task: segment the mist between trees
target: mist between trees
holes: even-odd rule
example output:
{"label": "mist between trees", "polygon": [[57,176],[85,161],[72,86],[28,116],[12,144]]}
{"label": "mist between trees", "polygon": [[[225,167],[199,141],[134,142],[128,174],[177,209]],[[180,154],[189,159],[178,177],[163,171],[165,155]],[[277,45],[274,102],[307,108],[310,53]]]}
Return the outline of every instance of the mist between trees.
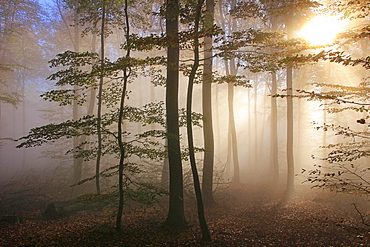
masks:
{"label": "mist between trees", "polygon": [[[286,1],[169,1],[53,0],[40,2],[29,0],[2,0],[0,4],[0,134],[1,180],[15,190],[24,187],[46,196],[52,201],[67,201],[78,197],[91,202],[102,201],[116,205],[121,197],[116,226],[120,230],[123,204],[134,201],[151,205],[169,196],[169,212],[165,225],[186,225],[183,198],[193,197],[197,191],[198,211],[202,216],[202,206],[216,203],[212,195],[226,188],[246,184],[250,186],[271,185],[285,191],[286,199],[293,192],[295,185],[302,184],[355,194],[368,194],[370,182],[368,172],[369,139],[368,124],[369,98],[368,1],[328,1],[324,3],[304,0]],[[299,31],[317,14],[341,16],[349,21],[331,44],[313,45],[298,35]],[[203,232],[203,238],[208,241],[210,236]]]}

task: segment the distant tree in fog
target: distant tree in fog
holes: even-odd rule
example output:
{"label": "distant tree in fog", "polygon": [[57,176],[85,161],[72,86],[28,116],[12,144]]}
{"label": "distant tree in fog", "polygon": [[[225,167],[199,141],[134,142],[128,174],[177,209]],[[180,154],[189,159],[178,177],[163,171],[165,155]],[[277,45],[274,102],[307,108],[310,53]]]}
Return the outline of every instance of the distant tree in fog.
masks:
{"label": "distant tree in fog", "polygon": [[327,9],[335,14],[343,14],[343,16],[352,20],[357,18],[357,25],[350,30],[347,30],[338,36],[336,42],[327,46],[331,49],[319,49],[312,47],[308,54],[298,54],[289,58],[293,62],[297,64],[312,63],[323,61],[327,61],[340,64],[344,66],[361,66],[364,71],[360,74],[364,76],[361,81],[357,82],[357,86],[339,84],[330,82],[314,83],[316,87],[322,88],[320,92],[315,91],[299,90],[297,97],[301,97],[324,102],[325,110],[333,114],[340,114],[346,112],[346,116],[350,119],[346,125],[339,125],[335,123],[316,123],[315,129],[325,131],[332,131],[337,136],[342,138],[341,142],[327,145],[322,147],[330,150],[326,158],[314,158],[320,162],[315,163],[316,168],[308,171],[303,168],[302,173],[309,173],[306,182],[312,183],[313,187],[326,188],[339,192],[358,194],[369,194],[370,190],[370,178],[368,162],[370,138],[368,127],[369,112],[368,91],[369,82],[366,71],[370,68],[367,48],[369,32],[369,24],[362,20],[369,15],[369,7],[367,1],[329,1]]}
{"label": "distant tree in fog", "polygon": [[[33,23],[40,23],[40,29],[42,25],[41,21],[42,17],[42,11],[40,5],[33,1],[8,0],[0,1],[0,73],[1,77],[0,82],[0,103],[8,103],[15,106],[21,101],[24,96],[24,85],[25,81],[21,78],[25,78],[28,70],[35,67],[39,60],[35,61],[35,65],[29,63],[31,56],[40,56],[37,37],[39,36],[33,34],[33,32],[37,32],[38,27]],[[27,53],[24,52],[27,47]]]}
{"label": "distant tree in fog", "polygon": [[[204,118],[203,123],[203,130],[204,148],[203,175],[202,187],[203,197],[205,205],[210,205],[214,204],[213,192],[214,164],[215,147],[214,141],[212,107],[212,92],[213,70],[213,35],[211,34],[204,37],[204,57],[202,89],[202,110]],[[204,20],[204,29],[208,32],[213,33],[214,19],[214,0],[206,0],[206,10]]]}
{"label": "distant tree in fog", "polygon": [[[317,7],[318,3],[314,1],[305,0],[299,1],[261,1],[261,4],[257,4],[252,1],[243,1],[239,2],[233,13],[237,18],[259,18],[263,24],[270,20],[272,26],[281,25],[285,27],[286,34],[282,33],[265,33],[256,28],[250,29],[250,32],[255,29],[260,34],[256,33],[257,43],[261,43],[261,48],[254,50],[255,54],[251,51],[239,56],[242,59],[241,66],[248,69],[253,72],[270,71],[272,74],[273,83],[276,84],[276,71],[282,69],[286,69],[286,77],[287,123],[287,184],[286,192],[288,196],[294,188],[294,180],[295,174],[294,169],[293,144],[293,67],[297,64],[291,59],[286,59],[286,57],[305,49],[299,42],[294,44],[290,43],[293,37],[292,34],[295,28],[294,23],[300,23],[300,18],[310,12],[310,8]],[[271,145],[272,154],[271,161],[275,164],[271,165],[274,180],[277,181],[279,169],[274,165],[278,165],[276,148],[277,148],[276,134],[276,112],[272,112],[272,130],[275,130],[272,134],[274,145]],[[276,109],[276,102],[272,99],[272,109]],[[276,85],[273,85],[274,94],[276,94]],[[251,44],[247,41],[242,47]]]}
{"label": "distant tree in fog", "polygon": [[300,93],[305,97],[324,102],[325,108],[324,110],[332,114],[344,114],[348,117],[347,124],[327,123],[320,123],[316,122],[315,127],[318,130],[334,133],[337,137],[342,137],[340,142],[326,145],[321,147],[328,150],[327,156],[323,158],[313,156],[317,162],[314,169],[308,171],[304,170],[302,172],[309,175],[305,182],[311,183],[313,187],[326,188],[339,192],[355,194],[364,194],[368,195],[370,192],[370,168],[368,164],[368,159],[370,155],[370,136],[368,118],[369,120],[369,79],[367,71],[370,69],[369,61],[369,57],[366,45],[368,45],[369,25],[361,20],[369,15],[361,10],[369,8],[364,1],[352,2],[343,1],[338,5],[334,5],[336,11],[345,11],[346,16],[359,19],[360,27],[343,33],[339,38],[339,44],[346,43],[348,47],[341,50],[337,48],[327,52],[322,51],[317,57],[316,61],[325,60],[347,66],[353,66],[362,67],[361,80],[357,82],[355,86],[326,82],[315,84],[323,89],[321,92],[312,92],[301,90]]}

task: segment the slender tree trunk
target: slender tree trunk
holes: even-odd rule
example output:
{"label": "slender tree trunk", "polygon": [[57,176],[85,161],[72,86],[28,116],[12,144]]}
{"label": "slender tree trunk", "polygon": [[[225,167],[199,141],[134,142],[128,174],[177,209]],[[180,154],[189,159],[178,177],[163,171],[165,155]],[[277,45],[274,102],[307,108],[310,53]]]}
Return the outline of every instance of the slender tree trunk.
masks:
{"label": "slender tree trunk", "polygon": [[96,178],[95,180],[96,186],[96,190],[97,194],[100,194],[100,167],[102,151],[102,134],[101,128],[102,106],[102,97],[104,78],[104,70],[105,48],[105,18],[106,12],[105,5],[105,1],[103,1],[102,12],[101,26],[100,35],[100,46],[101,72],[99,80],[98,94],[97,123],[97,137],[98,145],[96,161],[95,166],[95,174]]}
{"label": "slender tree trunk", "polygon": [[[89,98],[90,98],[87,109],[87,115],[93,115],[95,106],[96,96],[96,91],[95,87],[92,87],[90,93]],[[96,34],[92,34],[92,46],[91,50],[94,54],[96,51],[96,38],[97,38]]]}
{"label": "slender tree trunk", "polygon": [[[294,161],[293,138],[293,96],[292,98],[293,92],[293,68],[292,64],[288,64],[286,74],[287,72],[287,82],[286,80],[287,88],[287,179],[286,196],[289,196],[293,192],[294,188]],[[289,16],[287,22],[287,28],[288,38],[292,38],[292,30],[293,32],[292,23],[292,18],[293,17]]]}
{"label": "slender tree trunk", "polygon": [[[118,120],[118,131],[117,135],[120,152],[120,158],[119,162],[118,171],[119,201],[116,222],[116,230],[120,231],[122,228],[122,218],[124,203],[124,180],[123,173],[124,169],[125,149],[122,137],[123,131],[122,129],[123,125],[123,118],[125,102],[125,98],[127,90],[128,78],[129,77],[128,68],[129,65],[125,65],[123,69],[123,87],[121,95],[119,111]],[[130,41],[129,37],[130,33],[130,29],[128,13],[128,0],[125,0],[125,4],[124,9],[126,24],[126,31],[125,35],[127,44],[126,59],[129,60],[130,56]],[[105,5],[103,5],[103,12],[105,12]]]}
{"label": "slender tree trunk", "polygon": [[294,188],[294,165],[293,144],[293,100],[292,96],[291,96],[293,92],[292,85],[292,67],[290,64],[287,69],[287,187],[286,191],[287,195],[289,195],[293,192]]}
{"label": "slender tree trunk", "polygon": [[[237,141],[235,124],[234,109],[234,87],[233,83],[228,83],[228,160],[230,160],[230,164],[233,164],[233,175],[232,184],[236,185],[240,184],[240,172],[239,167],[238,146]],[[232,60],[225,60],[225,68],[227,76],[232,75],[236,75],[235,61],[232,58]],[[229,61],[230,61],[230,69],[229,66]]]}
{"label": "slender tree trunk", "polygon": [[[216,1],[218,4],[220,19],[218,19],[223,30],[227,29],[226,28],[225,15],[223,9],[223,1]],[[216,126],[217,136],[220,140],[221,136],[221,132],[220,123],[224,121],[220,113],[219,106],[219,104],[216,105],[217,112],[216,110],[217,115],[216,119],[217,121]],[[219,102],[219,94],[221,85],[217,84],[215,84],[216,93],[215,102]],[[229,162],[230,164],[230,156],[228,151],[225,164],[226,168],[225,171],[226,169],[227,172],[230,167]],[[218,141],[217,143],[217,148],[219,152],[217,153],[221,153],[223,152],[222,147]],[[229,65],[228,64],[226,60],[224,60],[225,67]],[[228,172],[228,176],[229,178],[229,174]]]}
{"label": "slender tree trunk", "polygon": [[[80,181],[81,180],[83,159],[74,157],[73,160],[73,167],[74,175],[73,182],[76,183]],[[74,50],[75,52],[79,52],[79,35],[80,37],[79,28],[76,22],[76,24],[74,28],[74,38],[73,42]],[[72,105],[72,109],[73,113],[72,114],[73,120],[77,121],[79,117],[79,107],[77,101],[78,100],[73,100]],[[73,154],[76,155],[78,154],[77,148],[80,143],[80,138],[75,136],[74,138],[73,136]],[[74,86],[74,96],[78,98],[78,86]],[[77,13],[75,10],[75,20],[77,23],[78,15],[77,17]]]}
{"label": "slender tree trunk", "polygon": [[[229,120],[229,131],[231,138],[232,155],[234,172],[232,183],[236,185],[240,184],[240,167],[238,151],[238,143],[237,139],[235,122],[234,109],[234,86],[231,82],[228,85],[228,98]],[[235,59],[231,59],[230,62],[230,75],[235,76],[237,73],[237,65],[236,67]],[[235,19],[232,19],[231,24],[232,22],[232,30],[233,32],[237,31],[237,24]],[[236,6],[236,2],[237,1],[233,0],[231,2],[231,8],[237,7]]]}
{"label": "slender tree trunk", "polygon": [[167,71],[166,94],[166,119],[167,129],[169,168],[170,179],[169,200],[169,210],[165,225],[169,227],[179,227],[184,226],[187,224],[184,213],[183,188],[183,176],[181,156],[179,134],[178,96],[179,78],[179,41],[178,34],[179,4],[179,0],[166,0],[166,27],[167,37],[169,44],[167,50]]}
{"label": "slender tree trunk", "polygon": [[272,96],[277,94],[277,77],[276,72],[272,72],[271,75],[272,79],[271,92],[271,124],[270,145],[270,165],[272,173],[272,178],[273,184],[277,184],[279,180],[279,171],[278,150],[278,137],[277,132],[278,134],[277,127],[278,122],[277,119],[277,102],[276,97]]}
{"label": "slender tree trunk", "polygon": [[[89,103],[88,103],[86,115],[91,116],[93,115],[95,106],[96,95],[96,91],[95,87],[91,87],[91,89],[89,97]],[[92,47],[91,51],[94,52],[96,51],[96,36],[97,35],[93,34],[92,43]],[[89,138],[89,136],[83,135],[80,139],[80,143],[85,143]],[[83,147],[85,151],[88,145],[87,146],[86,143]],[[98,194],[100,193],[97,188],[96,190]],[[99,180],[99,177],[97,177],[96,180]]]}
{"label": "slender tree trunk", "polygon": [[[21,71],[21,75],[22,79],[21,78],[22,83],[21,87],[21,94],[23,99],[22,102],[22,132],[21,130],[22,135],[26,135],[26,123],[25,125],[26,119],[26,103],[25,86],[25,78],[24,71]],[[24,167],[26,164],[26,148],[22,149],[22,166]]]}
{"label": "slender tree trunk", "polygon": [[195,19],[194,30],[194,62],[189,78],[187,97],[186,117],[187,125],[188,142],[190,163],[193,177],[194,187],[196,196],[198,213],[198,217],[202,234],[202,241],[210,241],[211,237],[206,221],[205,217],[203,201],[200,185],[199,177],[196,165],[195,155],[193,139],[192,120],[192,112],[193,86],[196,73],[199,66],[199,43],[198,32],[202,6],[203,4],[203,0],[198,0]]}
{"label": "slender tree trunk", "polygon": [[253,164],[254,172],[257,168],[258,169],[256,164],[259,164],[260,162],[259,158],[260,158],[258,153],[259,149],[258,147],[259,145],[260,140],[258,140],[258,131],[260,130],[260,126],[258,126],[258,106],[257,108],[258,100],[258,82],[256,76],[254,76],[254,84],[253,89],[254,93],[253,116],[253,126],[254,124],[253,139],[251,135],[250,137],[254,143],[252,144],[253,150]]}
{"label": "slender tree trunk", "polygon": [[[212,100],[212,59],[212,45],[213,41],[212,36],[208,36],[204,38],[205,45],[204,48],[204,67],[202,89],[202,103],[204,120],[203,123],[204,148],[205,150],[204,154],[203,175],[202,188],[205,205],[211,205],[215,203],[213,196],[213,181],[214,159],[214,137],[213,133]],[[205,28],[210,30],[213,26],[214,16],[214,0],[206,0],[206,5]]]}
{"label": "slender tree trunk", "polygon": [[[80,36],[78,22],[78,15],[76,9],[74,13],[74,17],[75,25],[73,31],[73,35],[64,17],[62,12],[61,1],[56,1],[57,7],[60,15],[63,21],[63,22],[68,30],[68,34],[72,43],[75,52],[79,52],[79,46],[80,46],[79,42]],[[82,173],[82,169],[83,161],[82,157],[80,158],[73,157],[73,183],[78,183],[81,179]],[[77,105],[77,100],[73,100],[72,105],[72,117],[74,121],[78,120],[79,114],[78,110],[79,110],[78,103]],[[73,137],[73,154],[74,156],[78,154],[77,149],[77,147],[81,141],[79,137]],[[73,88],[74,92],[74,97],[78,97],[78,86],[74,86]],[[77,10],[78,5],[77,0],[75,3],[75,7]]]}
{"label": "slender tree trunk", "polygon": [[236,185],[240,184],[240,174],[239,165],[238,148],[236,132],[235,124],[234,109],[233,103],[234,99],[234,86],[231,82],[228,85],[228,94],[229,124],[229,131],[231,139],[232,156],[234,172],[233,173],[233,179],[232,181],[234,185]]}
{"label": "slender tree trunk", "polygon": [[[230,136],[231,146],[233,165],[233,178],[232,182],[235,186],[236,185],[240,184],[240,169],[238,150],[238,144],[237,139],[235,122],[234,109],[234,87],[233,83],[229,83],[228,86],[228,106],[229,132]],[[232,75],[236,75],[237,71],[235,64],[235,60],[233,59],[231,60],[230,61],[230,74]]]}
{"label": "slender tree trunk", "polygon": [[[270,167],[272,174],[272,183],[275,185],[279,183],[279,171],[278,144],[279,146],[278,139],[278,120],[277,115],[278,117],[277,98],[273,96],[277,94],[277,75],[276,71],[271,71],[271,94],[270,98],[271,110],[271,117],[270,150]],[[271,14],[270,19],[271,27],[271,31],[275,32],[277,29],[277,21],[275,16]],[[275,3],[269,3],[270,7],[274,7]]]}
{"label": "slender tree trunk", "polygon": [[[252,135],[252,128],[251,119],[252,114],[251,109],[252,108],[251,105],[252,100],[251,99],[251,89],[249,89],[247,93],[248,97],[248,102],[247,106],[248,108],[247,112],[248,116],[248,136],[251,137]],[[253,153],[252,141],[250,137],[248,140],[248,158],[247,158],[250,169],[252,169],[251,165],[254,164],[253,159],[252,153]]]}

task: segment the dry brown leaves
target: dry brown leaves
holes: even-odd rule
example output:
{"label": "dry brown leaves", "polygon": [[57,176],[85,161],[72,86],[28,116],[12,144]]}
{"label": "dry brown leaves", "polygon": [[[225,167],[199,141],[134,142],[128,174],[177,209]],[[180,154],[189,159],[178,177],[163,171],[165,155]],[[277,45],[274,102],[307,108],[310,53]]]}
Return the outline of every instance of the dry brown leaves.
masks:
{"label": "dry brown leaves", "polygon": [[160,226],[166,216],[165,206],[154,209],[127,209],[123,219],[124,224],[122,232],[115,232],[114,227],[114,209],[106,209],[102,211],[93,210],[81,212],[71,216],[55,220],[41,220],[41,213],[37,212],[40,217],[26,218],[23,222],[4,225],[0,228],[0,246],[114,246],[370,246],[370,239],[369,230],[361,222],[361,218],[354,208],[353,203],[366,215],[370,205],[367,199],[348,195],[337,195],[324,191],[315,191],[298,188],[292,198],[284,204],[280,203],[282,193],[272,193],[269,187],[261,187],[257,188],[244,186],[239,188],[234,188],[216,195],[217,205],[206,210],[209,227],[212,233],[213,242],[205,243],[200,241],[201,236],[196,217],[195,205],[191,200],[187,200],[186,209],[189,226],[184,229],[165,229]]}

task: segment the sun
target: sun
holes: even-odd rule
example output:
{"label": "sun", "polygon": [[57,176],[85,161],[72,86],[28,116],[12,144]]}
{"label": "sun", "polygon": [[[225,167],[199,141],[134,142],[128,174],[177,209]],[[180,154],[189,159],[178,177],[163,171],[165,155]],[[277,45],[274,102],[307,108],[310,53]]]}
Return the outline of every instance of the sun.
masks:
{"label": "sun", "polygon": [[337,16],[332,16],[318,15],[307,23],[301,30],[298,34],[298,36],[304,38],[308,42],[315,46],[324,45],[328,45],[333,43],[337,34],[342,31],[346,23],[346,20],[341,19]]}

